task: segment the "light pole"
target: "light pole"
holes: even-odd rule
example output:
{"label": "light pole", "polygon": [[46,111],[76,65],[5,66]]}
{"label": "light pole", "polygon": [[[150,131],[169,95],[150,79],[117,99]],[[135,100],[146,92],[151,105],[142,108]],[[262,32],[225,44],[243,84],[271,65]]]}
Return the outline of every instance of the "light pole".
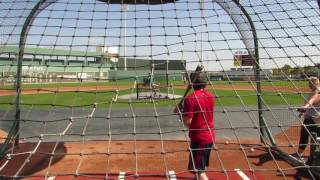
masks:
{"label": "light pole", "polygon": [[201,18],[201,46],[200,44],[201,48],[200,46],[201,50],[201,59],[200,61],[202,64],[203,60],[203,32],[204,16],[204,11],[203,13],[204,7],[204,1],[202,0],[200,0],[200,4]]}
{"label": "light pole", "polygon": [[124,71],[127,71],[127,64],[126,45],[127,47],[126,43],[127,29],[127,14],[128,6],[127,4],[123,4],[123,7],[122,8],[124,12]]}

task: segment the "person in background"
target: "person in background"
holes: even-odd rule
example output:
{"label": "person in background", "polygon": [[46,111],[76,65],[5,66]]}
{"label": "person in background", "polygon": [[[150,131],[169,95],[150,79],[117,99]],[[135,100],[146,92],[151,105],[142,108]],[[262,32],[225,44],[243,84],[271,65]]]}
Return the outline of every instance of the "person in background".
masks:
{"label": "person in background", "polygon": [[319,79],[316,77],[311,77],[307,80],[309,80],[308,85],[311,92],[311,93],[306,100],[305,104],[300,108],[297,109],[300,113],[299,117],[303,116],[304,114],[304,120],[303,124],[306,125],[301,127],[300,134],[299,147],[296,153],[292,154],[296,158],[303,159],[303,153],[307,146],[309,139],[310,134],[311,132],[315,132],[317,131],[317,127],[315,125],[315,121],[319,120],[320,118],[320,93],[319,95],[320,90],[319,83]]}

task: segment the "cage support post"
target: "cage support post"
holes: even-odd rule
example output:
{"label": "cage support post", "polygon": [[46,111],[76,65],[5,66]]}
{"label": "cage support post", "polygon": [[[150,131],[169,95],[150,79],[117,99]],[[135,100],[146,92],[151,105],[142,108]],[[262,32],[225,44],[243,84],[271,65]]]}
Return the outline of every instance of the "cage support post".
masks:
{"label": "cage support post", "polygon": [[24,23],[21,32],[19,42],[19,49],[17,62],[18,60],[17,67],[17,72],[15,88],[16,92],[15,107],[15,124],[13,127],[14,132],[13,134],[15,139],[13,144],[18,145],[19,143],[19,138],[20,138],[19,134],[21,115],[21,105],[20,107],[21,99],[21,91],[22,73],[23,59],[25,44],[27,38],[26,36],[29,31],[31,25],[33,21],[35,16],[41,11],[41,6],[46,4],[45,3],[45,2],[46,1],[42,0],[37,3],[29,14]]}

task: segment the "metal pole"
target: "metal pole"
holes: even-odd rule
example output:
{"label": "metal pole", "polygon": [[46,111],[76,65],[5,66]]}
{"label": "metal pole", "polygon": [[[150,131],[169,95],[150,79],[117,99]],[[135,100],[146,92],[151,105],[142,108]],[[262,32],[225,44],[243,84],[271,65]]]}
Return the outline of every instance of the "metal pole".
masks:
{"label": "metal pole", "polygon": [[124,15],[124,71],[127,71],[127,62],[126,49],[126,45],[127,47],[126,43],[127,29],[127,15],[128,5],[126,4],[123,5]]}
{"label": "metal pole", "polygon": [[139,98],[139,83],[137,83],[136,86],[136,97],[138,101]]}
{"label": "metal pole", "polygon": [[0,85],[4,86],[4,68],[2,68],[1,78],[1,82],[2,84]]}
{"label": "metal pole", "polygon": [[167,60],[166,63],[166,81],[167,93],[167,97],[165,97],[169,99],[169,60]]}
{"label": "metal pole", "polygon": [[203,0],[200,0],[200,4],[201,18],[201,58],[200,62],[203,62],[203,23],[204,15],[203,11],[204,7],[204,3]]}

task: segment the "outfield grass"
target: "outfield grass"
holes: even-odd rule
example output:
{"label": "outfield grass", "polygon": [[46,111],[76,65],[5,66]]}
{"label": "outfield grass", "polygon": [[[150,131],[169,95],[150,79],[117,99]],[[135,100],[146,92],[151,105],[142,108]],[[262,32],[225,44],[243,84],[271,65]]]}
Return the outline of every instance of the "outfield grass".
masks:
{"label": "outfield grass", "polygon": [[[108,107],[113,98],[117,97],[116,96],[115,92],[103,92],[99,93],[89,92],[65,92],[61,93],[56,93],[25,95],[21,95],[21,102],[28,106],[32,106],[41,108],[47,108],[53,106],[83,107],[84,106],[93,106],[94,103],[97,103],[99,107]],[[243,105],[248,106],[253,105],[257,105],[257,97],[255,91],[240,90],[236,92],[231,90],[217,90],[214,92],[216,96],[216,106],[236,106]],[[302,96],[298,94],[283,94],[283,98],[277,95],[273,92],[264,92],[262,96],[265,103],[269,105],[286,105],[286,100],[289,105],[301,105],[304,101]],[[9,107],[10,103],[14,102],[15,96],[0,96],[0,108]],[[153,107],[150,105],[154,104],[149,100],[144,100],[132,101],[132,105],[136,107]],[[160,100],[156,101],[156,106],[174,106],[179,100]],[[117,102],[113,103],[113,107],[125,107],[129,105],[128,100],[120,100],[120,98]],[[175,90],[175,94],[183,95],[185,91],[180,89]],[[126,91],[120,91],[119,96],[135,92]]]}
{"label": "outfield grass", "polygon": [[[99,81],[94,82],[69,82],[51,83],[41,83],[23,84],[22,87],[23,89],[27,89],[42,88],[47,88],[72,87],[80,87],[99,86],[109,86],[124,85],[133,84],[133,81],[112,81],[108,82],[104,81]],[[3,89],[14,89],[14,86],[12,85],[6,85],[1,87]]]}
{"label": "outfield grass", "polygon": [[[51,106],[62,106],[75,107],[92,106],[95,102],[100,106],[105,107],[109,106],[110,102],[116,96],[115,92],[103,92],[99,93],[91,92],[65,92],[53,94],[52,93],[44,94],[21,95],[22,104],[34,105],[36,107],[43,107],[47,108]],[[222,106],[257,105],[257,97],[255,91],[245,90],[237,90],[236,92],[232,90],[215,90],[214,92],[217,97],[216,100],[216,106]],[[38,88],[51,88],[76,87],[99,86],[133,85],[134,81],[122,80],[120,81],[113,81],[109,82],[103,81],[75,83],[60,83],[38,84],[23,84],[23,89]],[[264,91],[262,97],[265,103],[269,105],[284,105],[288,104],[293,105],[299,105],[305,101],[301,95],[292,93],[284,94],[283,97],[276,95],[275,92],[270,92]],[[14,96],[0,96],[0,108],[6,108],[10,106],[10,103],[14,102]],[[272,84],[269,82],[262,82],[262,86],[272,86],[270,85],[280,86],[293,87],[293,83],[286,81],[273,81]],[[234,81],[230,82],[226,81],[211,81],[216,85],[222,84],[227,85],[231,83],[234,85],[251,85],[247,82],[241,81]],[[173,106],[179,101],[167,100],[160,100],[155,102],[157,106]],[[150,100],[141,100],[133,102],[134,106],[143,107],[150,107]],[[114,103],[114,107],[121,107],[129,105],[126,100],[119,100],[118,102]],[[298,87],[307,87],[307,81],[294,81],[294,85]],[[184,89],[175,89],[174,94],[183,95],[185,91]],[[123,95],[135,92],[134,91],[124,90],[119,92],[119,95]],[[183,81],[173,81],[174,85],[184,85]],[[2,86],[1,89],[9,88],[14,88],[11,86]],[[239,97],[235,94],[238,93]]]}
{"label": "outfield grass", "polygon": [[[278,80],[274,80],[272,81],[263,81],[261,82],[261,86],[280,86],[295,87],[293,86],[300,87],[308,87],[308,81],[304,80],[296,80],[291,82],[291,81]],[[243,85],[243,86],[247,85],[251,86],[251,84],[255,84],[255,82],[245,81],[211,81],[213,85],[217,84],[218,85],[226,85],[230,84],[235,85]]]}
{"label": "outfield grass", "polygon": [[[25,89],[44,88],[74,87],[78,87],[99,86],[105,86],[130,85],[130,86],[134,84],[134,79],[130,80],[126,79],[125,80],[109,81],[110,82],[105,81],[83,82],[67,82],[45,83],[38,83],[28,84],[26,83],[21,86]],[[271,82],[266,81],[262,81],[261,84],[263,86],[278,86],[295,87],[293,86],[300,87],[307,87],[307,81],[303,80],[299,81],[292,81],[294,82],[280,80],[276,80]],[[252,83],[256,84],[254,82],[242,81],[212,81],[210,82],[214,85],[230,85],[228,84],[237,85],[241,85],[245,86],[246,85],[251,86],[251,82]],[[175,85],[182,85],[186,84],[182,81],[171,81],[168,83],[172,83]],[[1,86],[1,89],[14,89],[14,85],[4,85],[6,86]],[[164,84],[167,82],[159,82],[158,83]]]}

